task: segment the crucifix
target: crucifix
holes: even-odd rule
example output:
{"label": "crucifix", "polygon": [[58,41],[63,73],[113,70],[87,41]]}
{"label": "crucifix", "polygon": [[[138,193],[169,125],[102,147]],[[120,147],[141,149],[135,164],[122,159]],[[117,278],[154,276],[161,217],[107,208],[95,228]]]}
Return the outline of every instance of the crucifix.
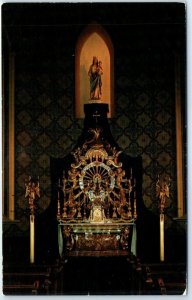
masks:
{"label": "crucifix", "polygon": [[100,117],[100,113],[99,115],[97,110],[94,115],[93,113],[93,117],[95,117],[96,125],[98,120],[97,118]]}

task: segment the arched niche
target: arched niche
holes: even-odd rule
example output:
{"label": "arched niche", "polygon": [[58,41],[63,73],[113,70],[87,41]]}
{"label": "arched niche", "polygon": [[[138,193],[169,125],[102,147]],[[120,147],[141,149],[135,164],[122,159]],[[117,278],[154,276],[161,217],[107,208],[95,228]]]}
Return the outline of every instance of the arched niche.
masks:
{"label": "arched niche", "polygon": [[[83,109],[85,103],[107,103],[109,106],[109,111],[108,116],[109,118],[113,116],[114,90],[114,52],[112,43],[110,38],[108,34],[101,25],[97,24],[89,24],[86,28],[82,33],[79,38],[77,42],[75,54],[75,112],[77,118],[84,118],[84,113]],[[98,60],[102,62],[102,71],[101,80],[102,82],[100,99],[91,99],[90,94],[90,79],[88,73],[93,60],[94,55]]]}

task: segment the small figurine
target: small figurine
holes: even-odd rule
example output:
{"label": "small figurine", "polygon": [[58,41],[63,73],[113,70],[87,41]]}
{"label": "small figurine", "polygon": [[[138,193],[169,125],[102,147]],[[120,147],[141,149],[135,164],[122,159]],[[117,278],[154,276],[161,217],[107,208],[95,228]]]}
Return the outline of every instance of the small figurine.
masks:
{"label": "small figurine", "polygon": [[90,100],[100,100],[101,98],[102,93],[101,89],[102,85],[101,75],[103,75],[103,73],[102,62],[97,60],[99,59],[95,56],[93,56],[93,61],[89,69],[88,74],[88,75],[90,79]]}

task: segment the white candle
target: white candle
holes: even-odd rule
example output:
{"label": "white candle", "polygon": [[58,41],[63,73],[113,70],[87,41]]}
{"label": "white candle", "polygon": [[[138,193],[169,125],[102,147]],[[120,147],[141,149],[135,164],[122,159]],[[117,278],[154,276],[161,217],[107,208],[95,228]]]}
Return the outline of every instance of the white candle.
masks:
{"label": "white candle", "polygon": [[164,214],[160,214],[160,261],[164,261]]}
{"label": "white candle", "polygon": [[35,217],[34,215],[30,215],[30,263],[34,263],[35,253]]}

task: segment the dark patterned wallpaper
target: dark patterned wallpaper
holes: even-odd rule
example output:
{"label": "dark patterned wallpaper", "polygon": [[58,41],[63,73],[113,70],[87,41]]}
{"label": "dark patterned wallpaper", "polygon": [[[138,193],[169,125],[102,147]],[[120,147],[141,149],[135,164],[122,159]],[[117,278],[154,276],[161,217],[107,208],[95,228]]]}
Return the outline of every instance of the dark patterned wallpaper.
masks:
{"label": "dark patterned wallpaper", "polygon": [[[40,176],[41,197],[38,203],[38,213],[42,213],[49,205],[51,192],[50,171],[50,157],[63,157],[70,152],[75,145],[83,129],[83,120],[76,119],[74,114],[75,76],[75,46],[79,35],[88,23],[92,22],[91,7],[84,10],[84,24],[82,24],[82,14],[78,9],[71,14],[66,12],[66,18],[62,19],[65,10],[54,15],[49,10],[50,17],[40,14],[30,14],[29,22],[20,9],[14,20],[7,15],[5,22],[18,24],[9,28],[15,54],[15,140],[16,144],[15,155],[15,181],[16,218],[21,221],[18,226],[24,231],[28,229],[27,201],[24,196],[25,192],[25,180],[29,175]],[[175,125],[175,60],[175,53],[183,54],[181,46],[184,29],[180,26],[183,15],[177,10],[180,22],[176,25],[171,18],[175,19],[175,14],[158,14],[158,7],[155,11],[160,21],[156,20],[148,10],[144,13],[136,7],[130,12],[130,7],[121,7],[121,14],[115,15],[115,5],[104,9],[98,5],[97,12],[98,23],[101,23],[109,34],[114,45],[115,104],[115,113],[114,118],[109,120],[112,134],[121,148],[128,154],[133,156],[141,155],[143,163],[143,199],[147,208],[157,213],[155,190],[156,175],[162,172],[171,177],[171,186],[168,213],[172,216],[176,216],[177,199]],[[34,26],[34,22],[44,22],[45,26]],[[18,26],[19,22],[29,23],[30,26]],[[48,26],[46,22],[56,22],[54,26]],[[151,24],[147,17],[153,19]],[[170,218],[165,224],[169,226]],[[134,13],[137,18],[134,22]]]}
{"label": "dark patterned wallpaper", "polygon": [[111,127],[114,136],[119,144],[127,154],[134,156],[141,155],[143,163],[143,199],[146,206],[156,212],[156,206],[155,185],[158,174],[165,174],[171,177],[171,188],[169,210],[173,216],[176,212],[176,168],[175,135],[175,109],[174,88],[173,57],[159,54],[147,53],[138,53],[126,60],[126,67],[124,58],[118,59],[117,71],[120,75],[117,79],[116,104],[116,119],[112,121]]}
{"label": "dark patterned wallpaper", "polygon": [[[16,158],[16,218],[23,220],[22,224],[28,224],[25,221],[27,216],[24,213],[27,207],[27,201],[24,197],[24,181],[29,175],[36,176],[40,176],[41,197],[38,204],[40,212],[44,211],[48,206],[50,202],[51,188],[50,183],[50,156],[55,157],[63,157],[71,151],[82,131],[83,124],[83,120],[77,121],[74,116],[73,95],[73,61],[64,60],[59,62],[55,60],[46,60],[40,65],[38,65],[38,75],[29,68],[33,65],[34,61],[26,62],[27,66],[22,64],[20,65],[18,60],[18,75],[16,79]],[[54,74],[55,78],[52,78],[53,74],[47,70],[53,67],[53,63],[58,65]]]}
{"label": "dark patterned wallpaper", "polygon": [[[169,208],[170,214],[176,215],[176,164],[175,141],[175,112],[173,58],[168,55],[161,56],[160,54],[149,53],[147,57],[145,53],[140,52],[136,54],[132,53],[126,57],[116,57],[116,67],[115,80],[116,84],[115,95],[115,115],[113,119],[109,120],[111,127],[112,134],[122,149],[131,156],[141,155],[143,160],[143,197],[146,207],[156,212],[155,185],[157,174],[163,172],[171,177],[171,188]],[[38,66],[38,72],[36,72],[32,58],[22,64],[19,57],[16,61],[16,153],[16,218],[20,220],[22,229],[26,229],[28,225],[28,218],[25,212],[28,204],[24,196],[24,182],[28,175],[40,176],[41,196],[38,204],[40,212],[44,211],[50,203],[50,157],[63,157],[71,151],[83,129],[83,120],[76,120],[74,114],[74,59],[61,58],[52,60],[44,59]],[[48,72],[54,67],[54,72]]]}

